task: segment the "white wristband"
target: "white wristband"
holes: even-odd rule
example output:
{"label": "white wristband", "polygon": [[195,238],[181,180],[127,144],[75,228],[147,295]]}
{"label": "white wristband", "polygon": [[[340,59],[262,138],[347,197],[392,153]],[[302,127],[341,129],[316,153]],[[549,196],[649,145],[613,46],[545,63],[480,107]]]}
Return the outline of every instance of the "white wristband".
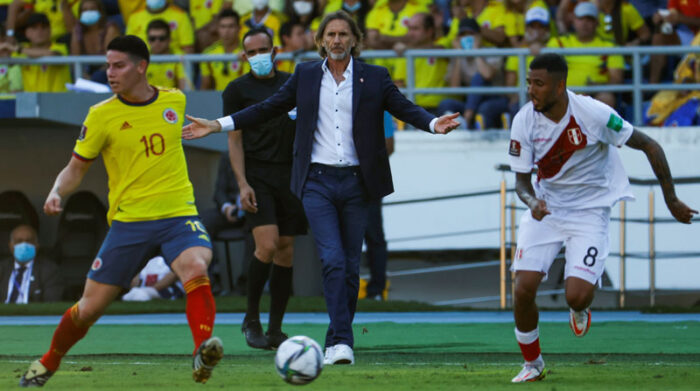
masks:
{"label": "white wristband", "polygon": [[235,129],[234,124],[233,118],[230,116],[227,116],[216,119],[216,121],[220,124],[221,128],[222,133],[223,132],[227,131],[231,131]]}

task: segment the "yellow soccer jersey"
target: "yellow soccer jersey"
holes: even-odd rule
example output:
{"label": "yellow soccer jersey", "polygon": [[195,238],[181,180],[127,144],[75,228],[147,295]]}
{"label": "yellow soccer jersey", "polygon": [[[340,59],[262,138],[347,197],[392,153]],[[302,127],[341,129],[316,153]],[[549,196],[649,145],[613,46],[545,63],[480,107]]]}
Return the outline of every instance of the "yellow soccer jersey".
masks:
{"label": "yellow soccer jersey", "polygon": [[[269,29],[273,38],[273,44],[279,48],[281,45],[279,35],[279,31],[283,23],[287,21],[287,17],[283,13],[272,10],[264,17],[262,25]],[[239,36],[241,39],[241,43],[244,36],[253,26],[251,18],[252,18],[252,12],[241,16]]]}
{"label": "yellow soccer jersey", "polygon": [[[449,60],[448,58],[441,58],[429,57],[427,58],[418,58],[414,60],[415,82],[415,88],[437,88],[446,86],[446,77]],[[445,95],[433,94],[416,94],[414,99],[416,104],[425,108],[436,108],[442,100],[449,97]],[[397,64],[396,71],[393,79],[405,81],[407,71],[405,59],[398,59]]]}
{"label": "yellow soccer jersey", "polygon": [[[490,0],[478,16],[475,18],[479,26],[494,29],[501,27],[506,28],[506,10],[504,5],[500,1]],[[458,36],[459,18],[453,18],[448,32],[446,36],[439,40],[439,44],[440,44],[446,47],[451,47],[451,42]],[[482,48],[494,47],[496,46],[482,39],[481,44]],[[465,11],[468,17],[474,17],[471,7],[466,7]]]}
{"label": "yellow soccer jersey", "polygon": [[[621,21],[621,29],[623,42],[626,42],[630,32],[635,31],[644,25],[646,23],[635,7],[631,4],[627,2],[622,2],[620,11]],[[599,14],[599,23],[596,32],[601,39],[615,42],[615,36],[612,21],[612,17],[608,16],[606,21],[606,15],[601,12]]]}
{"label": "yellow soccer jersey", "polygon": [[[56,0],[22,0],[29,6],[33,6],[33,12],[42,13],[46,15],[50,22],[52,40],[55,40],[69,32],[66,29],[60,2]],[[73,14],[77,19],[79,12],[80,0],[66,0],[71,8]]]}
{"label": "yellow soccer jersey", "polygon": [[[593,83],[599,84],[609,82],[609,69],[624,69],[624,60],[622,56],[618,55],[607,56],[607,55],[570,55],[565,57],[568,67],[567,86],[584,86]],[[613,43],[595,37],[592,41],[585,43],[580,42],[574,34],[564,36],[550,39],[546,47],[581,48],[595,48],[616,47]]]}
{"label": "yellow soccer jersey", "polygon": [[[71,82],[70,66],[66,65],[44,65],[21,65],[21,70],[24,87],[24,92],[63,92],[67,91],[66,84]],[[63,44],[53,43],[50,47],[50,51],[63,55],[67,55],[67,47]],[[26,55],[13,54],[13,57],[26,58]],[[25,43],[23,47],[29,47]]]}
{"label": "yellow soccer jersey", "polygon": [[[245,74],[249,71],[250,68],[247,62],[240,60],[221,62],[204,62],[200,63],[201,77],[209,76],[213,77],[216,90],[224,90],[228,83]],[[204,54],[225,54],[225,50],[219,41],[204,50]]]}
{"label": "yellow soccer jersey", "polygon": [[171,30],[171,41],[170,48],[172,53],[178,54],[183,52],[181,47],[194,45],[194,33],[188,14],[177,6],[171,5],[161,12],[156,14],[149,13],[147,9],[143,9],[132,14],[129,19],[126,30],[126,35],[136,35],[147,43],[147,27],[150,22],[157,19],[161,19],[167,21]]}
{"label": "yellow soccer jersey", "polygon": [[[388,2],[377,3],[367,15],[366,20],[366,30],[376,30],[382,35],[394,37],[404,36],[408,33],[407,24],[409,19],[419,13],[429,13],[429,9],[422,3],[416,0],[408,0],[403,9],[396,14],[391,11]],[[393,79],[397,79],[395,75],[400,67],[395,59],[376,59],[370,62],[372,63],[386,67],[389,71]]]}
{"label": "yellow soccer jersey", "polygon": [[194,202],[193,188],[189,178],[181,138],[186,102],[184,94],[180,90],[156,88],[156,94],[146,102],[138,103],[127,102],[117,95],[91,107],[84,123],[73,152],[76,158],[86,161],[94,160],[101,153],[108,176],[109,198],[108,222],[115,220],[125,222],[157,220],[172,217],[198,215]]}
{"label": "yellow soccer jersey", "polygon": [[[516,86],[519,85],[519,70],[519,56],[510,56],[506,59],[505,66],[505,71],[515,72],[516,76]],[[526,58],[526,70],[530,70],[529,69],[530,64],[534,58],[534,56],[528,55]],[[528,46],[523,46],[526,47]]]}
{"label": "yellow soccer jersey", "polygon": [[156,86],[167,88],[178,88],[178,80],[185,77],[184,66],[180,63],[150,63],[147,69],[147,77],[149,84]]}
{"label": "yellow soccer jersey", "polygon": [[294,71],[296,64],[294,60],[275,60],[275,69],[286,72],[291,74],[295,72]]}
{"label": "yellow soccer jersey", "polygon": [[214,19],[214,17],[218,14],[222,7],[222,0],[190,0],[189,3],[190,15],[193,21],[195,30],[199,29],[207,24]]}

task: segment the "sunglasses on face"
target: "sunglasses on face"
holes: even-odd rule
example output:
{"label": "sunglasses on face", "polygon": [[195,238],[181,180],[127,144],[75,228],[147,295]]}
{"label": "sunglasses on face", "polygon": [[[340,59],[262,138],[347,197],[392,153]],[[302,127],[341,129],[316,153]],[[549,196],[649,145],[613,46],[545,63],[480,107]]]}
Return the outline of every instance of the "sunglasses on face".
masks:
{"label": "sunglasses on face", "polygon": [[169,37],[165,36],[148,36],[148,41],[151,42],[159,41],[163,42],[169,39]]}

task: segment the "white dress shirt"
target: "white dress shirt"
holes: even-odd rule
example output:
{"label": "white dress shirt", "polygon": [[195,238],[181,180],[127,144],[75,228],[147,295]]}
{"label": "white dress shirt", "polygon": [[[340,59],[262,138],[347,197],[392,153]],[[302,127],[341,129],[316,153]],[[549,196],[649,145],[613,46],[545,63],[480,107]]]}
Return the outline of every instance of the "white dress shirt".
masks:
{"label": "white dress shirt", "polygon": [[[337,166],[350,166],[359,165],[359,161],[352,136],[353,118],[352,106],[353,100],[353,61],[352,57],[343,75],[344,80],[338,85],[327,65],[327,59],[323,60],[322,67],[323,73],[320,90],[317,129],[314,133],[311,156],[311,162]],[[223,131],[231,131],[236,128],[231,115],[217,119]],[[429,124],[430,132],[435,133],[435,124],[439,118],[433,118]]]}
{"label": "white dress shirt", "polygon": [[29,288],[30,282],[32,277],[33,259],[23,265],[15,261],[14,264],[14,268],[11,276],[8,282],[7,296],[4,303],[9,303],[10,297],[15,288],[15,282],[18,270],[21,266],[25,266],[27,270],[25,270],[21,281],[17,281],[17,284],[20,288],[19,295],[18,295],[15,303],[24,304],[28,304]]}
{"label": "white dress shirt", "polygon": [[327,64],[327,60],[322,63],[323,74],[321,82],[319,101],[319,109],[317,123],[317,129],[314,133],[311,155],[311,163],[318,163],[335,166],[358,166],[359,162],[354,143],[352,131],[353,123],[353,63],[352,58],[343,74],[344,80],[338,84]]}

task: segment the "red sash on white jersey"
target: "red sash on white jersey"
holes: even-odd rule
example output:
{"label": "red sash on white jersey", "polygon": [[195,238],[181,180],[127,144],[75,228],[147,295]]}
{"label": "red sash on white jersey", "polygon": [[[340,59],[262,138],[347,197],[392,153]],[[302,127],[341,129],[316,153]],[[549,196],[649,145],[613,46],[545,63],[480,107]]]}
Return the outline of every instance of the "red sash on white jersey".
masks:
{"label": "red sash on white jersey", "polygon": [[537,162],[538,170],[537,176],[538,180],[550,178],[555,176],[576,151],[585,148],[587,144],[587,136],[582,132],[573,115],[572,115],[568,124],[558,138],[549,151]]}

